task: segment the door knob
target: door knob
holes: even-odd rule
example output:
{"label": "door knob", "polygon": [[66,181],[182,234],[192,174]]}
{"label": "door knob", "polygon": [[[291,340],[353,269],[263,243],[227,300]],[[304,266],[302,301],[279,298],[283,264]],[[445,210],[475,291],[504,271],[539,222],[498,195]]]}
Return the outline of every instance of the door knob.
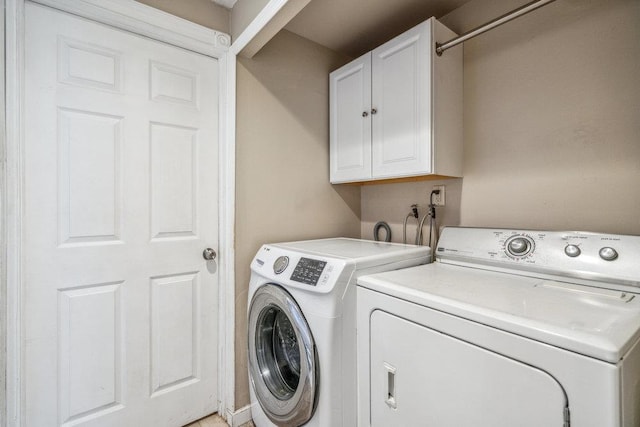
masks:
{"label": "door knob", "polygon": [[204,259],[210,261],[215,259],[217,255],[215,250],[211,248],[206,248],[203,252],[202,254]]}

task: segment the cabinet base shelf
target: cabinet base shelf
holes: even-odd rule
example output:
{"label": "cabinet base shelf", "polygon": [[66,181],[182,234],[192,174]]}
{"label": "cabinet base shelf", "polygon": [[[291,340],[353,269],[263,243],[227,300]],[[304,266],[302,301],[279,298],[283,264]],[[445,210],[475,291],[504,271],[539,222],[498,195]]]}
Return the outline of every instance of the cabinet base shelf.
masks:
{"label": "cabinet base shelf", "polygon": [[436,180],[451,179],[462,178],[457,176],[435,175],[423,175],[421,176],[417,176],[394,178],[382,179],[378,179],[374,180],[353,182],[337,183],[331,183],[334,185],[342,185],[359,186],[381,184],[387,184],[409,182],[423,181]]}

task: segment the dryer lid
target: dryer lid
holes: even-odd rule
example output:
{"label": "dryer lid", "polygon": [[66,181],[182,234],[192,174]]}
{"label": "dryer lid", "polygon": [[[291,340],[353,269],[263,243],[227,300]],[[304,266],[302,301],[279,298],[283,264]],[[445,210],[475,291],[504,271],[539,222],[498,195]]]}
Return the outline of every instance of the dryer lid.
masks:
{"label": "dryer lid", "polygon": [[395,297],[562,348],[616,364],[640,337],[640,295],[550,280],[439,263],[360,277],[357,285]]}

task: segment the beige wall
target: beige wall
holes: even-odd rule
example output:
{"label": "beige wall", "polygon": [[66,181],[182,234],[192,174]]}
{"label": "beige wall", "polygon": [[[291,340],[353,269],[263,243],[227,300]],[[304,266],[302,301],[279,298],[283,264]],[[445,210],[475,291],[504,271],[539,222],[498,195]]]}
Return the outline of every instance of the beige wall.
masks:
{"label": "beige wall", "polygon": [[[449,179],[447,180],[439,180],[363,186],[361,190],[361,238],[371,240],[373,239],[373,228],[378,221],[386,221],[392,230],[392,242],[403,242],[403,223],[407,214],[411,212],[411,205],[417,203],[420,219],[428,212],[429,197],[434,185],[445,185],[445,207],[436,207],[436,220],[439,227],[446,225],[460,225],[460,210],[462,179]],[[410,218],[407,222],[407,243],[414,243],[417,229],[417,224],[415,218]],[[428,221],[423,227],[423,233],[428,233]],[[380,230],[380,238],[384,239],[384,231]]]}
{"label": "beige wall", "polygon": [[248,284],[250,275],[249,264],[262,243],[336,236],[358,237],[360,233],[360,189],[356,187],[338,187],[329,184],[328,136],[328,72],[346,63],[346,59],[329,50],[283,30],[252,59],[239,58],[237,71],[236,274],[236,408],[250,403],[246,362],[246,313]]}
{"label": "beige wall", "polygon": [[[640,2],[636,0],[562,0],[464,43],[464,70],[464,176],[460,190],[460,221],[462,225],[550,229],[575,229],[640,235]],[[380,186],[362,189],[363,237],[374,222],[394,210],[392,221],[400,222],[421,188],[425,195],[419,202],[425,203],[431,183],[393,184],[393,190]],[[474,0],[444,17],[443,21],[455,31],[463,32],[523,4],[522,0]],[[455,221],[455,213],[447,213]]]}
{"label": "beige wall", "polygon": [[230,30],[229,24],[230,14],[226,8],[217,5],[210,0],[136,0],[140,2],[196,23],[212,29],[229,34]]}

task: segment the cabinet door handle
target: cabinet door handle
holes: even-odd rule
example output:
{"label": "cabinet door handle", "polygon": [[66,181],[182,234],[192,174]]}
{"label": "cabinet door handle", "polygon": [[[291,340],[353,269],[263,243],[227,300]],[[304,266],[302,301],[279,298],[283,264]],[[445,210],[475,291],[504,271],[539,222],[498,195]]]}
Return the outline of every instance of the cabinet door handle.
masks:
{"label": "cabinet door handle", "polygon": [[373,108],[371,111],[371,113],[372,115],[377,114],[377,109]]}
{"label": "cabinet door handle", "polygon": [[367,117],[368,116],[368,112],[364,111],[362,114],[362,117]]}

